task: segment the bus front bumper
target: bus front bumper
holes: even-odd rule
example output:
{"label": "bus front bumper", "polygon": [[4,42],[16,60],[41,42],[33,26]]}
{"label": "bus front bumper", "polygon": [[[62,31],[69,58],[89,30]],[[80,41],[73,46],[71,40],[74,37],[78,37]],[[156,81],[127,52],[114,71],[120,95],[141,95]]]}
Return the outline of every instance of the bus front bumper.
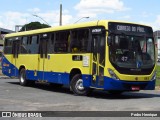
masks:
{"label": "bus front bumper", "polygon": [[104,80],[105,82],[104,86],[104,90],[118,90],[129,91],[144,90],[154,90],[155,88],[155,80],[156,82],[155,78],[154,80],[142,82],[143,81],[137,81],[133,82],[120,80],[115,80],[111,78],[108,78]]}
{"label": "bus front bumper", "polygon": [[109,90],[114,90],[118,91],[116,90],[125,91],[132,91],[147,90],[154,90],[155,88],[155,83],[156,79],[149,81],[134,81],[130,82],[132,81],[116,80],[108,77],[104,77],[104,79],[101,85],[100,86],[99,81],[96,81],[94,84],[91,79],[85,80],[83,78],[83,83],[84,87],[88,87],[98,89]]}

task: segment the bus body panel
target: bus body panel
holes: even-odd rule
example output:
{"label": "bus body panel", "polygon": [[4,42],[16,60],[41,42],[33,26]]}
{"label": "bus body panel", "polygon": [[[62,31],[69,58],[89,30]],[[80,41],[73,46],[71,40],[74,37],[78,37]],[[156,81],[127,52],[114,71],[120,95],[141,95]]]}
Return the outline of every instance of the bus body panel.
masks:
{"label": "bus body panel", "polygon": [[[91,84],[92,82],[92,75],[87,74],[83,74],[82,77],[84,86],[87,87],[93,87],[105,90],[117,90],[132,91],[131,88],[131,86],[139,86],[141,90],[154,90],[155,88],[155,78],[154,80],[137,82],[129,82],[130,79],[127,79],[133,76],[126,77],[127,80],[115,80],[111,78],[104,76],[104,84],[103,86],[99,86],[97,80],[97,84],[93,85]],[[44,79],[48,81],[47,82],[63,84],[69,85],[69,73],[59,72],[49,72],[37,71],[36,75],[34,70],[28,70],[27,69],[26,74],[27,79],[32,80],[40,80],[39,78],[43,79],[43,75],[44,73],[47,77]],[[3,62],[4,65],[5,63],[5,70],[3,70],[3,74],[4,74],[11,77],[16,75],[15,74],[13,71],[15,71],[15,67],[16,69],[16,73],[17,73],[16,77],[18,77],[18,69],[6,59],[4,57]]]}
{"label": "bus body panel", "polygon": [[13,55],[8,55],[4,56],[3,54],[2,61],[2,73],[7,76],[11,77],[15,77],[18,75],[15,73],[19,72],[16,70],[18,70],[13,63],[10,62],[13,60]]}
{"label": "bus body panel", "polygon": [[[17,60],[16,58],[16,67],[15,64],[12,64],[12,55],[7,55],[7,57],[2,57],[4,58],[3,61],[2,69],[3,73],[4,74],[10,77],[19,77],[19,71],[20,67],[24,66],[26,70],[26,78],[30,80],[44,80],[47,82],[63,84],[69,84],[70,82],[69,76],[71,71],[71,70],[75,68],[80,70],[82,73],[83,74],[87,74],[89,75],[91,71],[90,68],[90,54],[62,54],[49,54],[47,58],[45,59],[43,59],[45,63],[44,67],[42,62],[40,64],[39,55],[19,55]],[[72,56],[76,56],[74,55],[87,56],[89,57],[88,64],[88,66],[83,66],[83,60],[78,61],[74,61],[72,60]],[[8,61],[9,60],[11,61]]]}
{"label": "bus body panel", "polygon": [[[41,81],[45,81],[51,83],[57,83],[62,84],[69,85],[71,80],[70,78],[70,74],[73,69],[79,69],[82,75],[83,83],[84,87],[90,88],[94,88],[106,90],[132,91],[132,87],[137,86],[142,90],[154,90],[155,88],[155,79],[153,79],[153,78],[155,74],[156,64],[151,74],[145,75],[133,75],[121,74],[114,68],[110,62],[109,57],[109,49],[107,41],[108,37],[108,31],[107,31],[106,31],[105,56],[105,66],[100,65],[98,62],[94,62],[97,64],[98,68],[98,73],[101,66],[104,70],[104,74],[100,77],[98,75],[94,76],[93,73],[93,53],[59,53],[47,54],[47,56],[42,58],[41,59],[40,54],[20,54],[19,53],[18,58],[14,59],[12,55],[5,55],[3,56],[2,65],[2,73],[10,77],[19,77],[19,71],[22,66],[24,66],[26,70],[26,78],[29,80]],[[52,32],[61,30],[65,30],[79,28],[89,26],[87,27],[94,26],[104,26],[106,30],[107,30],[108,30],[108,23],[110,21],[98,21],[94,22],[90,22],[90,23],[74,25],[62,27],[50,28],[39,30],[30,31],[22,33],[17,33],[8,35],[5,37],[14,37],[18,34],[19,36],[36,34],[48,32]],[[112,79],[108,71],[108,68],[113,70],[116,75],[118,76],[120,80],[118,80]],[[74,55],[75,56],[79,56],[76,58],[83,57],[79,60],[73,60]],[[83,59],[86,55],[88,58],[88,64],[85,60],[84,62]],[[84,65],[87,63],[88,65]],[[95,81],[94,77],[96,77]]]}

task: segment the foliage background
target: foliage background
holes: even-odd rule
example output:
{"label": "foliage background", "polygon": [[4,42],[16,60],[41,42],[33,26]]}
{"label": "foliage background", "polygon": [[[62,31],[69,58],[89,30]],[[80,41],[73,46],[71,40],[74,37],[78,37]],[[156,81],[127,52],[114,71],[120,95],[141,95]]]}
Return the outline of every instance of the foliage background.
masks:
{"label": "foliage background", "polygon": [[45,28],[52,27],[46,24],[42,24],[39,22],[32,22],[27,24],[26,24],[22,27],[20,31],[25,31],[39,29]]}

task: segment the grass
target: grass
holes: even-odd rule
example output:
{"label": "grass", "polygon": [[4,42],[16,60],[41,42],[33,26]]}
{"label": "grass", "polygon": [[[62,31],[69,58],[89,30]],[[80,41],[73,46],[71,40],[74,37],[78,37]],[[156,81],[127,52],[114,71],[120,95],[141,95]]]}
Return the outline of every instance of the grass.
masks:
{"label": "grass", "polygon": [[157,75],[156,86],[160,86],[160,66],[157,65],[157,69],[156,67],[157,71]]}

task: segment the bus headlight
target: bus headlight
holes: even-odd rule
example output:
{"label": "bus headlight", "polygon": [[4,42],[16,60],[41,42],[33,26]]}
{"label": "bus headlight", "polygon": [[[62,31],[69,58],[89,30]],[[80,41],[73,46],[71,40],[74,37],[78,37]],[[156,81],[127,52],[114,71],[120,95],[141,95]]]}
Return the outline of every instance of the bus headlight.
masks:
{"label": "bus headlight", "polygon": [[108,71],[111,77],[112,78],[118,80],[120,80],[117,76],[113,71],[112,69],[108,68]]}

